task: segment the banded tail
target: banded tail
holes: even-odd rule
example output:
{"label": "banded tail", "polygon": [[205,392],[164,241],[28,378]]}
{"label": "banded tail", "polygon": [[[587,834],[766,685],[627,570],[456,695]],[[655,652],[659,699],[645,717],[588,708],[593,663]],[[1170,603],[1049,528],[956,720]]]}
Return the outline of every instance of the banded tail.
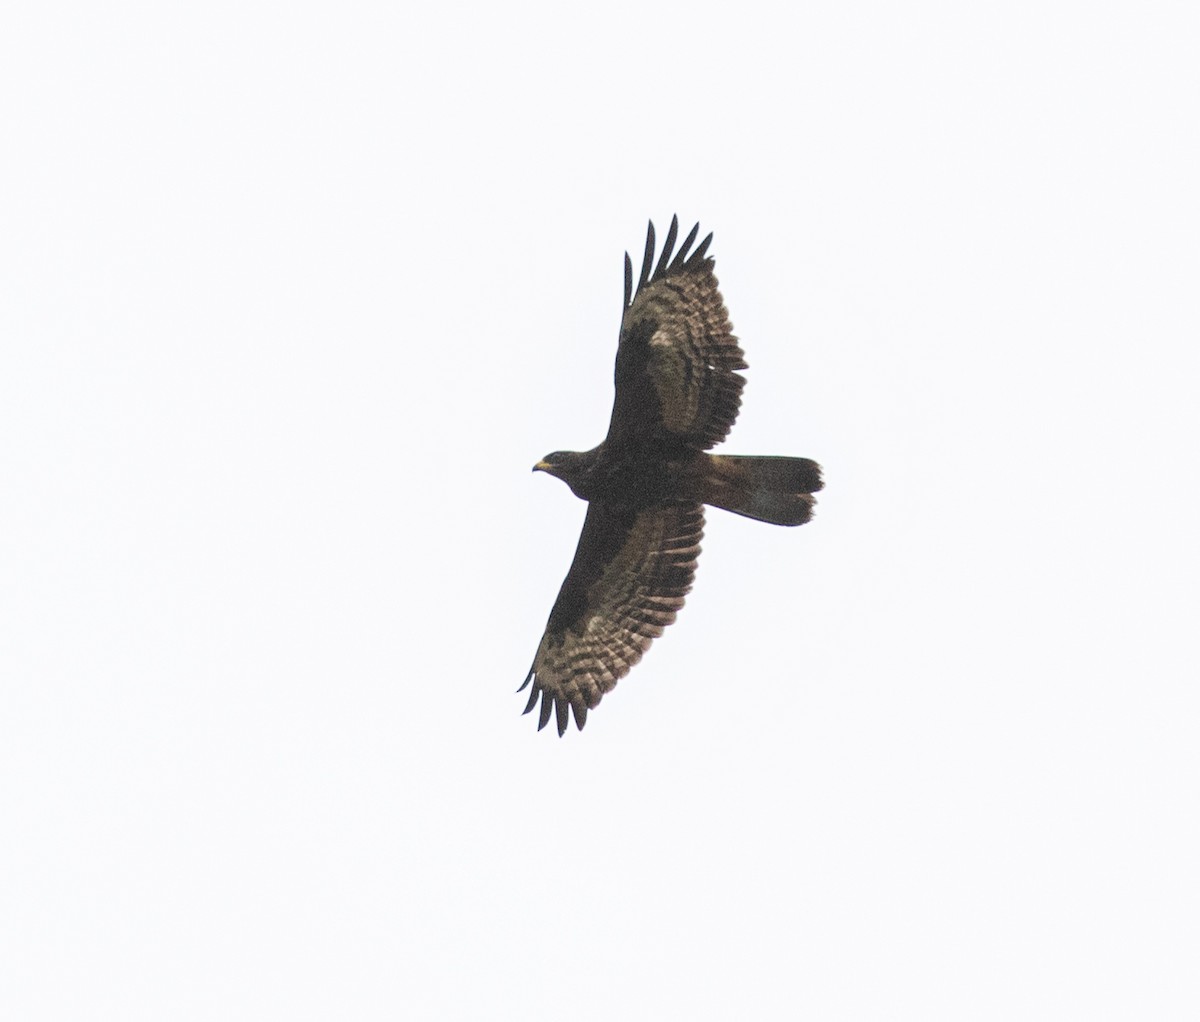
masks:
{"label": "banded tail", "polygon": [[810,520],[815,502],[813,495],[823,487],[820,465],[808,458],[772,456],[741,456],[707,455],[703,499],[705,503],[746,517],[773,524],[789,526],[800,525]]}

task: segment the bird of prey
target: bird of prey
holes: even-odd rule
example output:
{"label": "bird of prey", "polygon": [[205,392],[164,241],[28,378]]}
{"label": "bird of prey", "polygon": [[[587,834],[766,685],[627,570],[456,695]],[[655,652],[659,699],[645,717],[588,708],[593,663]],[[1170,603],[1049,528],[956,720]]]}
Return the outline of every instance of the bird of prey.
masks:
{"label": "bird of prey", "polygon": [[643,261],[635,291],[630,258],[625,254],[624,306],[615,366],[615,398],[607,437],[589,452],[552,452],[533,467],[560,478],[589,505],[574,558],[552,610],[523,689],[533,682],[526,714],[540,701],[539,731],[554,712],[560,737],[568,728],[568,707],[581,730],[589,713],[643,655],[650,645],[676,617],[692,585],[703,529],[705,504],[768,523],[793,526],[809,521],[822,480],[820,466],[809,458],[713,455],[706,452],[726,438],[738,413],[747,365],[731,326],[708,253],[711,233],[692,251],[700,226],[695,225],[675,253],[679,219],[674,217],[655,265],[655,230],[649,223]]}

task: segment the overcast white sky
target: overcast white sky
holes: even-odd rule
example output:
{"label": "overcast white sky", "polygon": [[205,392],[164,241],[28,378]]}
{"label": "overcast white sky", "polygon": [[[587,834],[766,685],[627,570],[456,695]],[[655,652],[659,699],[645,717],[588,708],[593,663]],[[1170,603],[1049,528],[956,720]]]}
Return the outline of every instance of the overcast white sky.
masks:
{"label": "overcast white sky", "polygon": [[[578,11],[539,5],[15,4],[0,29],[0,877],[0,1015],[9,1020],[378,1019],[1192,1019],[1200,1014],[1198,555],[1200,12],[1189,3],[1040,3],[1012,4],[608,4]],[[750,365],[742,415],[724,451],[814,456],[828,476],[814,523],[789,531],[711,511],[695,590],[675,625],[576,734],[537,733],[517,694],[573,551],[585,505],[530,465],[551,449],[592,447],[606,430],[626,251],[675,214],[712,232],[721,286]]]}

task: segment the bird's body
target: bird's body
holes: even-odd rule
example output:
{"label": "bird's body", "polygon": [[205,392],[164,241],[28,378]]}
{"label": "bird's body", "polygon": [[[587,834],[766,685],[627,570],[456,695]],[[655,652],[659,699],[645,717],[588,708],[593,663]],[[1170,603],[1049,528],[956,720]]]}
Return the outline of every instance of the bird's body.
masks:
{"label": "bird's body", "polygon": [[574,560],[553,609],[526,684],[534,683],[526,713],[541,699],[539,730],[555,711],[559,734],[566,732],[569,708],[581,730],[587,714],[631,667],[675,616],[692,584],[702,531],[704,503],[773,524],[798,525],[811,518],[813,496],[822,486],[820,466],[806,458],[717,456],[706,451],[727,436],[739,410],[745,361],[730,326],[707,252],[711,235],[689,256],[699,226],[694,227],[672,260],[678,225],[674,218],[653,274],[654,229],[651,223],[637,292],[633,292],[632,265],[626,254],[625,308],[615,370],[615,400],[608,434],[602,444],[586,452],[554,452],[534,467],[562,479],[589,507]]}
{"label": "bird's body", "polygon": [[561,478],[582,500],[645,507],[672,496],[684,496],[683,488],[692,486],[700,464],[698,452],[682,450],[639,449],[630,445],[615,447],[602,444],[586,452],[556,452],[539,463],[538,469]]}

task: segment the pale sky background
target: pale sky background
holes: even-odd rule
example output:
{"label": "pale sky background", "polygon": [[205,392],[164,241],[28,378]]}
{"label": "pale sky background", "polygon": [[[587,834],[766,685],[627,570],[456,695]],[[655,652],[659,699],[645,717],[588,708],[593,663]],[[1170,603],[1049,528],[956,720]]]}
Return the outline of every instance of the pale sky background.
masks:
{"label": "pale sky background", "polygon": [[[0,31],[0,1017],[13,1020],[472,1019],[1150,1020],[1200,1018],[1199,442],[1200,438],[1200,8],[1190,3],[1041,3],[604,4],[593,8],[398,4],[11,4]],[[592,447],[607,428],[625,252],[674,214],[715,233],[716,272],[750,365],[742,416],[723,451],[814,456],[828,476],[814,523],[789,531],[711,511],[695,589],[677,623],[591,716],[585,733],[538,733],[517,693],[572,554],[585,505],[530,465],[551,449]]]}

